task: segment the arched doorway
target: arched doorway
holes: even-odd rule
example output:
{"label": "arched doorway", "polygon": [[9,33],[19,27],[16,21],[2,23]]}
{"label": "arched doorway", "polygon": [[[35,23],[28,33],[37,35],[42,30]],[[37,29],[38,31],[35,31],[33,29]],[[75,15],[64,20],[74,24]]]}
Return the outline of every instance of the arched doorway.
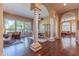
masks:
{"label": "arched doorway", "polygon": [[62,16],[61,21],[61,36],[72,36],[70,35],[75,36],[76,32],[76,17],[74,13],[70,12],[69,12],[67,13],[66,13]]}

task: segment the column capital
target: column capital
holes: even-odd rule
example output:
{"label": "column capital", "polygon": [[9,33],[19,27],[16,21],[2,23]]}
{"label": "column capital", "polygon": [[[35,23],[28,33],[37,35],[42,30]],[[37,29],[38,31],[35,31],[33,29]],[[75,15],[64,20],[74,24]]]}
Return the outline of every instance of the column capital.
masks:
{"label": "column capital", "polygon": [[31,10],[41,10],[41,3],[31,3]]}

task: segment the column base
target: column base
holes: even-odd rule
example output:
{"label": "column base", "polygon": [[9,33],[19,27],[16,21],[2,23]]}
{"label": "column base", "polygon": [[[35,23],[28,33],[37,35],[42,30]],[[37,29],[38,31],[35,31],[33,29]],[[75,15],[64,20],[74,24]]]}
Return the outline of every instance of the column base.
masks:
{"label": "column base", "polygon": [[42,43],[47,41],[47,39],[38,39],[38,41]]}
{"label": "column base", "polygon": [[41,49],[42,47],[40,43],[38,42],[34,42],[36,43],[32,43],[30,47],[32,51],[33,50],[35,52]]}
{"label": "column base", "polygon": [[55,37],[55,39],[61,39],[59,37]]}
{"label": "column base", "polygon": [[76,41],[79,45],[79,40],[77,40]]}
{"label": "column base", "polygon": [[52,41],[51,42],[55,41],[55,38],[49,38],[48,41]]}

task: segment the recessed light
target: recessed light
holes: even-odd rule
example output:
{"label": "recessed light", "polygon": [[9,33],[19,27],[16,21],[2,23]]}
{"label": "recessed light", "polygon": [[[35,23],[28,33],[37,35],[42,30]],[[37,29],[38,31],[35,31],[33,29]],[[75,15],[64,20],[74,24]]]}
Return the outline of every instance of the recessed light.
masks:
{"label": "recessed light", "polygon": [[64,3],[64,6],[68,5],[66,4],[68,3]]}

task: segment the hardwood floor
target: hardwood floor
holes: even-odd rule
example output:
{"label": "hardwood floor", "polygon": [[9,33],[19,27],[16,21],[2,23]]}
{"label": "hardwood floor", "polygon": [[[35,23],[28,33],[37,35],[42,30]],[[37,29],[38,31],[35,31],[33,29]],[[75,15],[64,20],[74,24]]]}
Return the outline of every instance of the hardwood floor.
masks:
{"label": "hardwood floor", "polygon": [[79,46],[77,42],[76,43],[76,38],[74,37],[62,37],[61,40],[55,40],[54,42],[50,42],[48,41],[44,43],[41,43],[43,48],[40,50],[36,52],[33,52],[29,47],[32,42],[31,39],[29,39],[25,38],[25,41],[22,43],[18,43],[20,44],[13,45],[9,47],[7,47],[3,49],[4,53],[4,55],[9,56],[79,56]]}

